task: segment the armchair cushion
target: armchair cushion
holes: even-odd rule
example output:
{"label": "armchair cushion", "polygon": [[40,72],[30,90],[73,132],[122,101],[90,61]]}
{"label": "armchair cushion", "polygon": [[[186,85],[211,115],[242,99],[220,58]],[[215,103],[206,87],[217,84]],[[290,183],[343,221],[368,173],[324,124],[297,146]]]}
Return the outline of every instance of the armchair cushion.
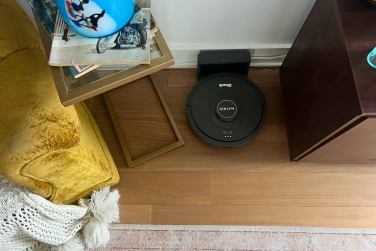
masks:
{"label": "armchair cushion", "polygon": [[89,110],[84,103],[79,103],[73,106],[65,107],[61,105],[37,29],[24,11],[15,0],[2,0],[0,7],[0,68],[0,175],[8,180],[28,188],[35,193],[49,199],[56,204],[70,204],[82,197],[90,195],[93,190],[118,183],[119,176],[111,155],[99,129]]}

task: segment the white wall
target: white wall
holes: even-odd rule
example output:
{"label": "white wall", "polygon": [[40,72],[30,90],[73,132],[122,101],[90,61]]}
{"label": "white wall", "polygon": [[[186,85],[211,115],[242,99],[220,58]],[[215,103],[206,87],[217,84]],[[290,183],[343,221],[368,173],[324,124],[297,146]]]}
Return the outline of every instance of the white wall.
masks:
{"label": "white wall", "polygon": [[[152,12],[174,56],[178,67],[192,67],[200,50],[223,49],[248,49],[256,56],[285,55],[293,42],[313,5],[316,0],[152,0]],[[254,60],[254,65],[262,65],[271,66],[280,64],[283,58],[271,60]]]}

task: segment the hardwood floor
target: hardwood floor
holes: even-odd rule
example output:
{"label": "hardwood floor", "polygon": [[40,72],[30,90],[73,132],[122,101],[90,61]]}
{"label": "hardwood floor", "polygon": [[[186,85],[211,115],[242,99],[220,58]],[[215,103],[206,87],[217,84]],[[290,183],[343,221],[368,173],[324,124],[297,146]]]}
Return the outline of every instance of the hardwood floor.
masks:
{"label": "hardwood floor", "polygon": [[[120,207],[121,223],[132,224],[196,224],[241,225],[312,226],[321,227],[376,227],[376,163],[338,163],[289,162],[286,133],[279,80],[278,69],[250,69],[249,76],[262,90],[267,101],[268,115],[264,128],[254,141],[245,147],[236,150],[224,151],[210,148],[199,141],[193,134],[188,125],[185,110],[186,100],[189,92],[196,82],[196,70],[165,70],[156,74],[160,86],[174,118],[185,141],[185,145],[132,168],[128,168],[102,97],[98,96],[86,101],[94,116],[110,149],[121,176],[120,184],[113,186],[121,192]],[[149,77],[147,77],[111,91],[109,95],[133,159],[177,141]]]}

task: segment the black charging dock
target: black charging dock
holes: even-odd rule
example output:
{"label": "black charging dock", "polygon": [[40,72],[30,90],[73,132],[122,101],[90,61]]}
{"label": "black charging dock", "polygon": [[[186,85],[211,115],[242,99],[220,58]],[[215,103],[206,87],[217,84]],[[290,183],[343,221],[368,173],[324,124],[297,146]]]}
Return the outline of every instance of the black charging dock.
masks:
{"label": "black charging dock", "polygon": [[198,55],[198,68],[197,83],[190,92],[187,102],[187,114],[189,123],[196,136],[203,142],[212,147],[220,149],[232,149],[241,147],[252,141],[262,128],[265,122],[267,114],[267,109],[265,99],[263,94],[256,84],[248,78],[248,73],[251,60],[251,54],[247,51],[235,51],[233,52],[214,52],[202,53]]}

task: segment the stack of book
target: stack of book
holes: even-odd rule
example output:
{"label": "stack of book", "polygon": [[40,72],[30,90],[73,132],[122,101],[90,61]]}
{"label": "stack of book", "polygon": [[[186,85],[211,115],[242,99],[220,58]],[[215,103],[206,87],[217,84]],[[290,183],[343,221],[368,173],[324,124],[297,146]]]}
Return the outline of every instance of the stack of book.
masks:
{"label": "stack of book", "polygon": [[[97,68],[102,65],[125,65],[150,64],[150,50],[151,40],[158,29],[157,25],[151,18],[151,0],[135,0],[136,7],[134,15],[128,24],[118,32],[109,36],[100,38],[90,38],[79,35],[70,28],[60,14],[54,1],[36,0],[29,0],[31,6],[52,40],[52,46],[48,63],[52,66],[69,66],[73,75],[77,78]],[[81,2],[78,0],[70,0],[72,3]],[[77,20],[77,24],[81,24],[82,20]],[[100,19],[97,24],[100,25]]]}

